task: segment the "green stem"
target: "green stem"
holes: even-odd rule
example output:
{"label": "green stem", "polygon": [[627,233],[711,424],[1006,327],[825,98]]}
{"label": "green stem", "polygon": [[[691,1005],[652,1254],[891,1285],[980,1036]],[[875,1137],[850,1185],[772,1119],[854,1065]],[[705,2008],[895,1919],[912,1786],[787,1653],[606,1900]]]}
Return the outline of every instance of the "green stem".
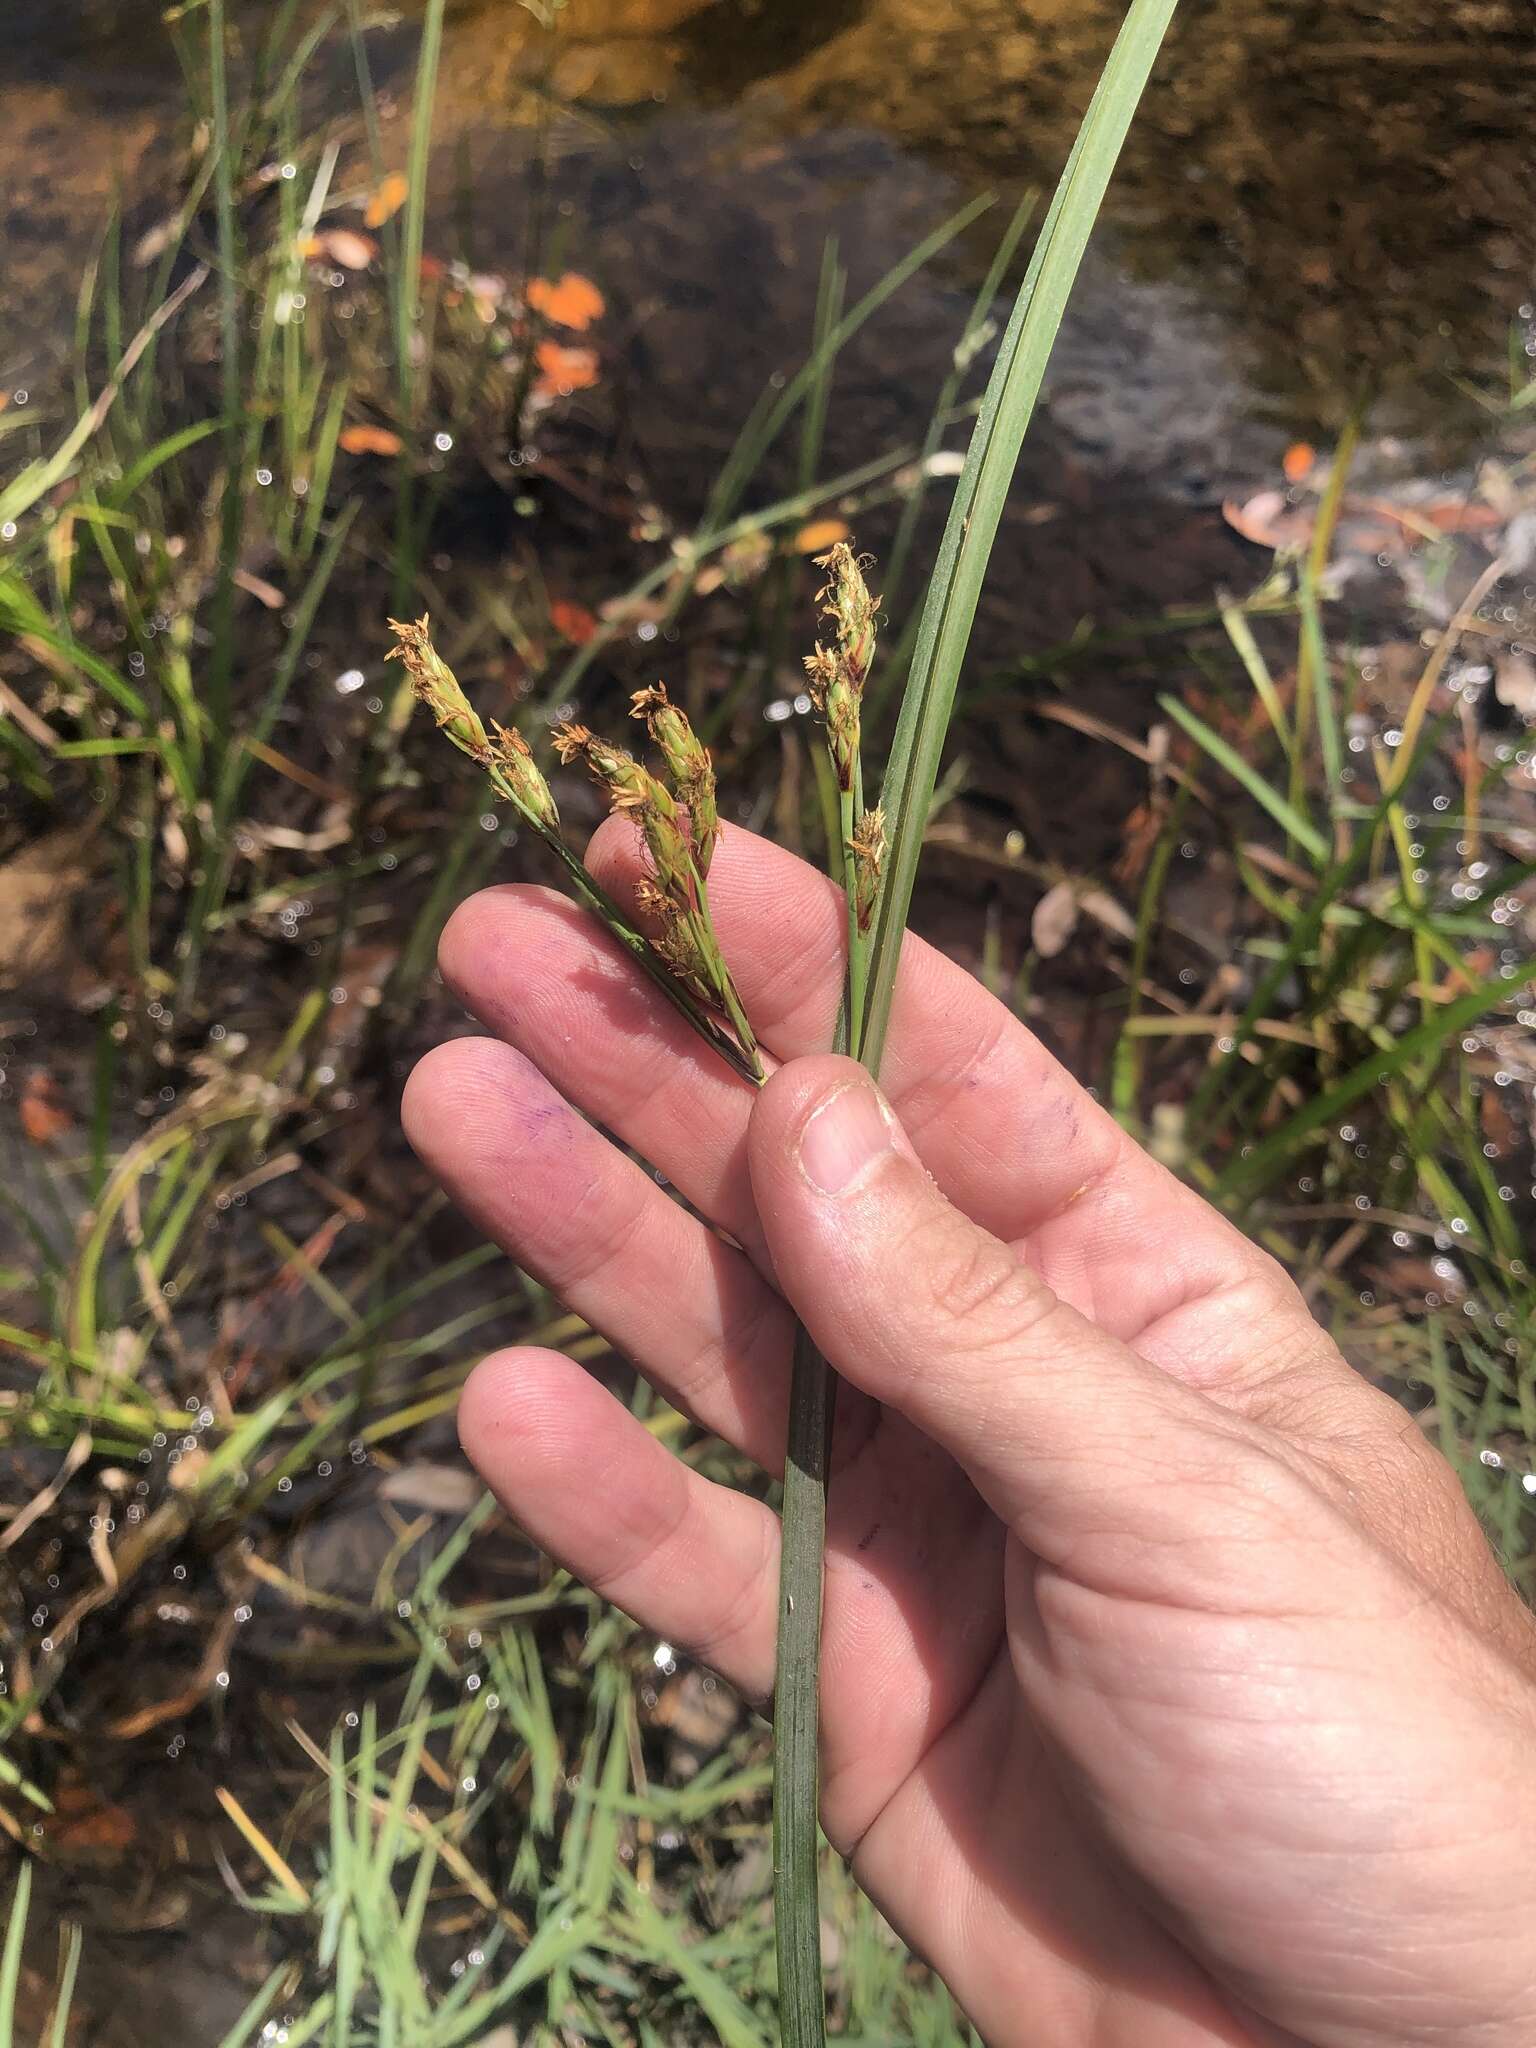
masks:
{"label": "green stem", "polygon": [[856,752],[850,790],[840,793],[840,818],[843,841],[843,874],[847,908],[847,929],[846,1034],[850,1053],[859,1058],[863,1037],[863,1022],[868,974],[870,935],[860,927],[857,910],[858,879],[857,863],[851,849],[855,827],[864,810],[862,761]]}
{"label": "green stem", "polygon": [[[820,1941],[818,1850],[819,1788],[819,1673],[829,1461],[836,1399],[836,1376],[802,1325],[796,1327],[783,1496],[776,1673],[773,1802],[774,1905],[782,2048],[823,2048],[825,2023]],[[857,927],[857,870],[851,849],[854,826],[863,809],[862,761],[856,746],[849,789],[837,788],[841,845],[830,848],[832,867],[844,884],[848,919],[848,968],[833,1050],[857,1053],[862,1036],[869,939]]]}
{"label": "green stem", "polygon": [[716,988],[741,1046],[756,1066],[759,1080],[763,1078],[755,1035],[743,1009],[731,975],[719,953],[709,909],[707,887],[703,875],[694,869],[699,910],[690,921],[694,928],[694,937],[703,960],[717,962]]}
{"label": "green stem", "polygon": [[803,1327],[796,1328],[782,1511],[782,1538],[776,1666],[773,1801],[773,1866],[781,2041],[784,2048],[821,2048],[825,2038],[821,1965],[818,1863],[819,1762],[818,1685],[828,1464],[835,1398],[835,1377]]}
{"label": "green stem", "polygon": [[[500,783],[497,791],[507,798],[563,864],[581,900],[629,952],[664,998],[740,1077],[759,1087],[766,1078],[749,1029],[738,1047],[677,980],[644,935],[559,836],[526,811]],[[735,1024],[739,1002],[729,1007]]]}

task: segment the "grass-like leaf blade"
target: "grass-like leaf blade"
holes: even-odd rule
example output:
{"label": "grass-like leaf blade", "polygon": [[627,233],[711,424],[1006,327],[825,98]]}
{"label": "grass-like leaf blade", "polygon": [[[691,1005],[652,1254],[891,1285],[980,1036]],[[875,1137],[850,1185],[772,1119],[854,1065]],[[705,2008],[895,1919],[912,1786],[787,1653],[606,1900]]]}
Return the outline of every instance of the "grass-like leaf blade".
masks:
{"label": "grass-like leaf blade", "polygon": [[890,840],[872,950],[865,1020],[855,1051],[877,1069],[888,1022],[897,965],[931,797],[986,568],[1020,449],[1073,283],[1137,104],[1173,13],[1177,0],[1132,0],[1053,199],[994,366],[930,583],[882,794]]}

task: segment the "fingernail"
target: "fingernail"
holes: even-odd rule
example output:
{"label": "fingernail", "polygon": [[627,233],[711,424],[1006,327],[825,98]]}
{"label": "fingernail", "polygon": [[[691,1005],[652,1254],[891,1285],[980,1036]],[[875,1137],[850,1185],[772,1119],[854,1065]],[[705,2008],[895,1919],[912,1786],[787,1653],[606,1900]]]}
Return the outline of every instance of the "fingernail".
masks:
{"label": "fingernail", "polygon": [[894,1149],[894,1128],[874,1087],[867,1082],[849,1082],[812,1114],[802,1132],[798,1154],[802,1171],[813,1186],[824,1194],[837,1195],[847,1190],[871,1166]]}

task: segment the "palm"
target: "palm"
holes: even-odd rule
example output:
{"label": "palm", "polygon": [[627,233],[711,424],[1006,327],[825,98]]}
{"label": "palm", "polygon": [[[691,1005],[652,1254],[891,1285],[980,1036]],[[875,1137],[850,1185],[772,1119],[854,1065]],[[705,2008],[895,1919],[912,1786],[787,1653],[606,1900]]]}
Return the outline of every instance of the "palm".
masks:
{"label": "palm", "polygon": [[[951,1979],[987,2032],[1029,2015],[1029,2040],[1115,2048],[1183,2048],[1279,2041],[1250,2007],[1287,2011],[1264,1981],[1269,1951],[1308,1953],[1308,1855],[1335,1844],[1303,1842],[1247,1909],[1244,1849],[1311,1793],[1303,1751],[1270,1742],[1261,1787],[1221,1717],[1263,1716],[1268,1628],[1286,1620],[1228,1599],[1217,1571],[1189,1614],[1033,1556],[946,1450],[891,1409],[844,1389],[834,1449],[823,1647],[823,1815],[829,1834],[897,1925]],[[444,973],[496,1037],[444,1047],[413,1075],[405,1112],[415,1142],[462,1205],[681,1407],[770,1470],[782,1460],[793,1321],[773,1282],[745,1152],[751,1095],[688,1036],[584,917],[548,891],[491,890],[460,909],[443,941]],[[1308,1458],[1329,1440],[1381,1429],[1374,1393],[1330,1380],[1316,1401],[1290,1368],[1315,1340],[1268,1260],[1135,1147],[1007,1013],[957,968],[915,944],[905,954],[882,1080],[923,1165],[953,1203],[1037,1270],[1063,1302],[1171,1377],[1202,1389],[1239,1430],[1282,1425]],[[761,1699],[771,1690],[779,1531],[768,1509],[673,1462],[618,1402],[567,1360],[535,1351],[468,1388],[460,1427],[479,1465],[532,1533],[597,1589]],[[841,899],[797,860],[731,831],[710,878],[715,915],[749,1015],[776,1060],[822,1050],[829,1039],[840,986]],[[596,840],[591,864],[622,895],[639,869],[630,832],[610,824]],[[685,1196],[694,1216],[593,1126],[605,1126]],[[1185,1806],[1224,1816],[1207,1838],[1185,1823]],[[1152,1732],[1136,1720],[1148,1691],[1165,1703]],[[1341,2023],[1316,2039],[1362,2040]],[[1194,1924],[1190,1948],[1166,1929]]]}

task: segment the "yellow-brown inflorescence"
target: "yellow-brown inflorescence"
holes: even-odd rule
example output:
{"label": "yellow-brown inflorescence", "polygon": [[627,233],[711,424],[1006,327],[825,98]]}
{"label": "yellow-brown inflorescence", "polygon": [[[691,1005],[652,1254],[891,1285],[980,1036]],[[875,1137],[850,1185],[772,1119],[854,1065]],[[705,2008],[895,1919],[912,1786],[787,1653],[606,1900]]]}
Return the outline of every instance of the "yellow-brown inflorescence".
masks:
{"label": "yellow-brown inflorescence", "polygon": [[657,722],[651,729],[683,794],[690,791],[696,804],[707,792],[706,826],[685,830],[683,812],[667,786],[628,754],[577,724],[555,727],[552,742],[564,763],[582,759],[608,795],[613,809],[636,818],[651,859],[653,874],[638,887],[637,900],[657,926],[654,948],[688,989],[727,1016],[743,1048],[755,1057],[755,1043],[708,915],[701,844],[711,850],[719,829],[714,810],[713,774],[707,754],[660,686],[636,695],[634,714]]}
{"label": "yellow-brown inflorescence", "polygon": [[397,640],[388,657],[402,661],[415,695],[432,713],[438,725],[459,748],[484,764],[490,757],[490,741],[484,727],[456,679],[431,642],[429,616],[423,615],[418,621],[387,621]]}
{"label": "yellow-brown inflorescence", "polygon": [[886,836],[883,809],[878,807],[865,811],[855,826],[850,842],[854,875],[853,897],[856,921],[860,932],[867,933],[871,928],[878,895],[880,877],[886,848]]}
{"label": "yellow-brown inflorescence", "polygon": [[425,615],[416,622],[388,621],[397,639],[390,657],[401,660],[416,696],[430,709],[438,725],[455,745],[482,765],[497,792],[509,800],[529,821],[550,834],[559,831],[559,816],[553,797],[521,734],[494,722],[489,734],[458,681],[431,643],[429,618]]}
{"label": "yellow-brown inflorescence", "polygon": [[698,738],[685,714],[671,702],[664,684],[660,682],[632,694],[631,715],[645,721],[650,736],[663,755],[681,801],[687,808],[694,856],[701,876],[707,874],[720,831],[714,770],[709,751]]}
{"label": "yellow-brown inflorescence", "polygon": [[817,597],[823,617],[835,626],[835,647],[819,645],[805,662],[812,699],[825,722],[829,748],[842,790],[852,789],[860,739],[860,701],[873,657],[879,600],[870,595],[858,557],[847,542],[839,542],[825,555],[815,559],[828,578]]}
{"label": "yellow-brown inflorescence", "polygon": [[612,809],[634,817],[644,835],[659,886],[681,906],[697,907],[696,875],[677,803],[665,785],[632,756],[576,723],[554,727],[551,739],[563,763],[583,759],[596,781],[606,790]]}

